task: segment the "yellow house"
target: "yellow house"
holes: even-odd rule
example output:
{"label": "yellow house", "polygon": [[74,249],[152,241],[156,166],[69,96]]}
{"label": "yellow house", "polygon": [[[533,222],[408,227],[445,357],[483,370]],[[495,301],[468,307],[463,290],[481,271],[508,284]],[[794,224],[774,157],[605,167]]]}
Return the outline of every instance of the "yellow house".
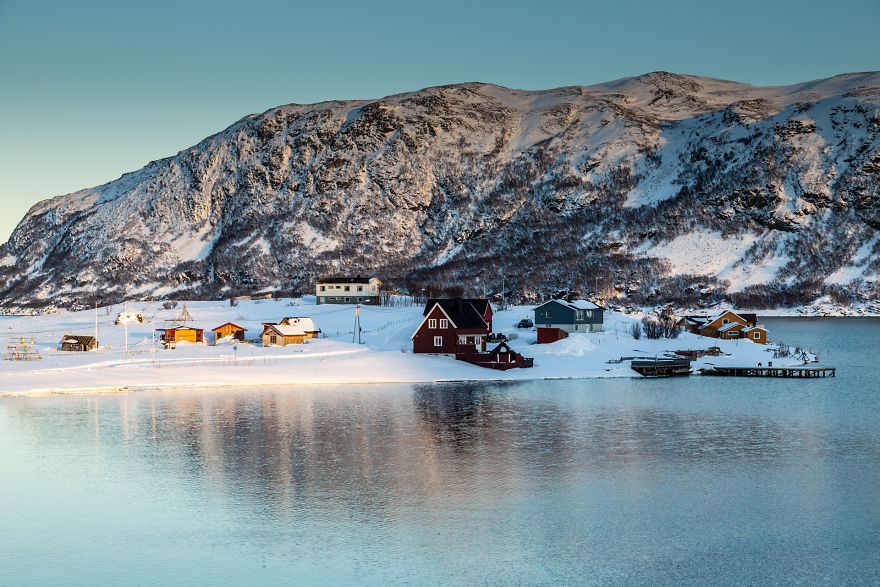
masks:
{"label": "yellow house", "polygon": [[757,324],[757,314],[736,312],[727,310],[714,317],[700,316],[686,316],[679,321],[679,325],[683,326],[688,332],[705,336],[724,339],[734,339],[747,338],[754,342],[764,344],[768,343],[767,330]]}
{"label": "yellow house", "polygon": [[203,329],[190,327],[181,326],[165,329],[159,329],[164,332],[160,337],[160,341],[164,344],[166,348],[174,348],[177,342],[184,341],[195,343],[204,343],[203,333]]}

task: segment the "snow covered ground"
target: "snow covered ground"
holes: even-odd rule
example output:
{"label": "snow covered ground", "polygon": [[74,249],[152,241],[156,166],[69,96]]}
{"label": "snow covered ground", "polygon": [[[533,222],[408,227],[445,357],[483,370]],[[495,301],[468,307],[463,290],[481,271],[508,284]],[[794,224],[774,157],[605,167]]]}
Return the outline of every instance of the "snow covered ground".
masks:
{"label": "snow covered ground", "polygon": [[[36,316],[0,318],[0,328],[9,342],[34,339],[42,360],[0,362],[0,395],[31,393],[117,391],[159,388],[384,382],[413,382],[467,380],[617,377],[634,377],[628,362],[608,363],[623,357],[660,355],[678,349],[703,349],[717,344],[727,355],[697,360],[695,369],[709,364],[754,365],[773,360],[775,365],[800,364],[799,359],[772,359],[771,345],[763,346],[747,341],[721,341],[684,333],[677,339],[633,340],[629,325],[639,318],[606,311],[605,332],[575,335],[552,344],[536,345],[536,331],[514,328],[521,318],[533,318],[532,306],[515,306],[494,315],[494,331],[517,337],[509,343],[516,351],[534,359],[534,368],[499,371],[478,367],[446,357],[412,354],[410,337],[422,319],[422,307],[361,307],[362,343],[352,342],[355,313],[354,306],[315,305],[312,295],[301,299],[247,300],[232,308],[228,302],[187,302],[187,307],[197,327],[204,328],[206,339],[214,340],[210,330],[229,321],[248,328],[247,338],[259,338],[261,322],[276,322],[286,316],[310,316],[326,336],[309,340],[307,344],[267,348],[250,343],[208,345],[181,343],[174,350],[153,349],[151,319],[159,329],[180,312],[184,304],[165,310],[160,302],[142,302],[97,309],[100,351],[84,352],[62,352],[55,349],[64,335],[94,335],[96,311],[65,312]],[[148,322],[115,326],[116,315],[124,310],[140,313]]]}

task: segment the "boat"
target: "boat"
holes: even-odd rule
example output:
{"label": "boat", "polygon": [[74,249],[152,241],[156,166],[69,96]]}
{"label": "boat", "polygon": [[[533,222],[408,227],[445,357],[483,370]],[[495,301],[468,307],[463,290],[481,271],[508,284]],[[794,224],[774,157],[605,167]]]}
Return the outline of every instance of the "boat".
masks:
{"label": "boat", "polygon": [[633,359],[630,364],[631,369],[644,376],[652,377],[667,376],[686,376],[691,374],[691,363],[690,359],[662,358],[655,357],[653,358]]}

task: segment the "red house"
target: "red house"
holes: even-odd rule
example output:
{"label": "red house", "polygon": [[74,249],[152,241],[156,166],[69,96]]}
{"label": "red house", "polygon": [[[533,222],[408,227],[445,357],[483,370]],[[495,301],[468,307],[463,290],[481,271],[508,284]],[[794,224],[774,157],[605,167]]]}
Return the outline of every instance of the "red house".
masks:
{"label": "red house", "polygon": [[462,346],[469,346],[479,351],[485,351],[486,337],[491,331],[491,322],[492,310],[488,300],[452,299],[430,299],[426,305],[424,312],[425,317],[412,336],[414,353],[445,354],[455,356]]}

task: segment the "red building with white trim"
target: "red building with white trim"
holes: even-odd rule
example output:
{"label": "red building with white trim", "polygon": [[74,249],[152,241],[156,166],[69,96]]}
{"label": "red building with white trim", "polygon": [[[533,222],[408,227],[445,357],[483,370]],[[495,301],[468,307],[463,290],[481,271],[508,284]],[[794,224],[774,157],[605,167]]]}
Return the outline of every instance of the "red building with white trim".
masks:
{"label": "red building with white trim", "polygon": [[445,354],[455,356],[462,346],[470,346],[479,351],[485,351],[486,338],[491,331],[491,307],[487,300],[447,299],[433,299],[428,301],[424,313],[425,317],[412,336],[414,353]]}

